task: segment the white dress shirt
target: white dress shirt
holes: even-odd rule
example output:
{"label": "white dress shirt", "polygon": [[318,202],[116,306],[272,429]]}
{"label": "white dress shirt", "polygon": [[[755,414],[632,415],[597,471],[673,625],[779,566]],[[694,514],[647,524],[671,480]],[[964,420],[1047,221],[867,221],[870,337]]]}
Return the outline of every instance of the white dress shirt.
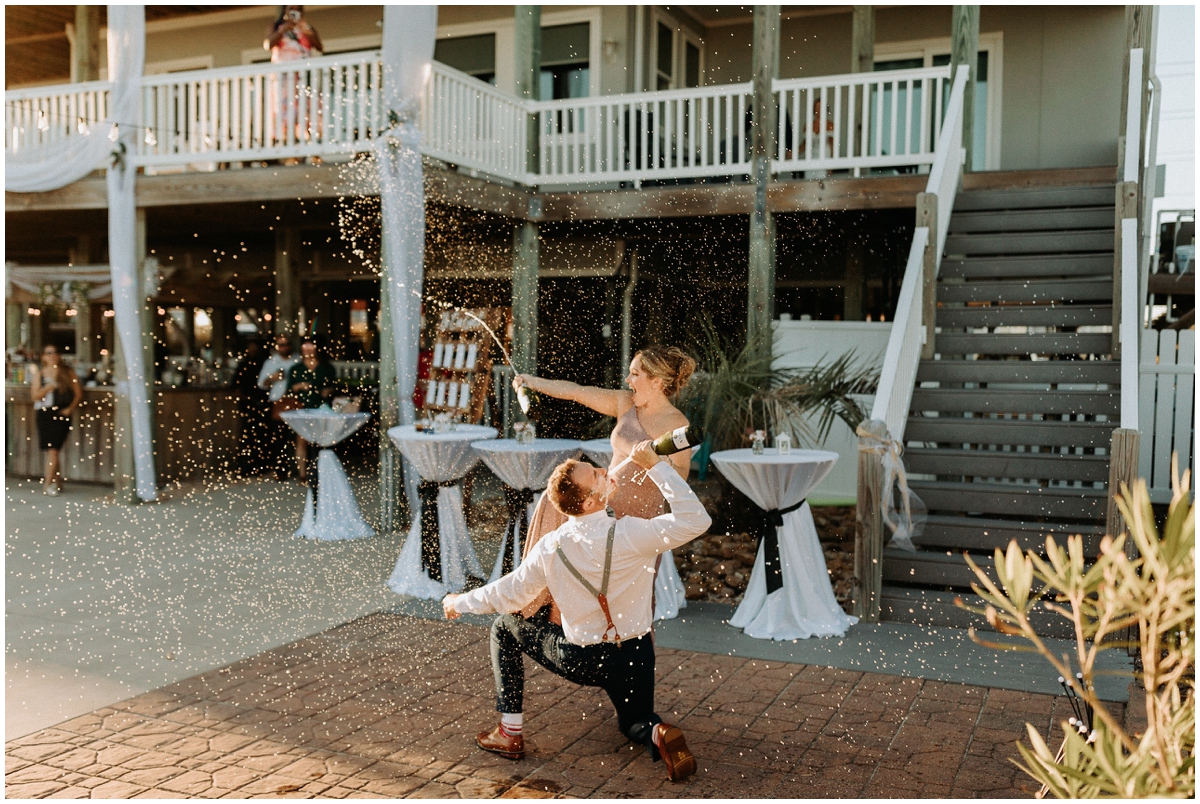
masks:
{"label": "white dress shirt", "polygon": [[617,520],[603,510],[579,517],[569,517],[567,522],[541,539],[515,571],[492,583],[457,598],[453,607],[461,613],[517,613],[547,587],[561,610],[564,635],[573,645],[600,644],[608,624],[596,598],[569,572],[555,553],[560,546],[569,561],[598,591],[601,585],[609,527],[616,526],[607,599],[617,632],[624,641],[649,632],[652,620],[651,604],[657,555],[682,545],[703,534],[711,524],[710,517],[683,477],[665,460],[654,466],[647,474],[659,488],[671,511],[649,520],[630,516]]}
{"label": "white dress shirt", "polygon": [[[273,350],[264,363],[258,376],[258,387],[269,390],[269,400],[275,402],[282,398],[286,391],[288,370],[300,360],[299,356],[294,355],[284,358],[277,350]],[[284,373],[284,379],[268,384],[267,379],[273,374],[282,369]]]}

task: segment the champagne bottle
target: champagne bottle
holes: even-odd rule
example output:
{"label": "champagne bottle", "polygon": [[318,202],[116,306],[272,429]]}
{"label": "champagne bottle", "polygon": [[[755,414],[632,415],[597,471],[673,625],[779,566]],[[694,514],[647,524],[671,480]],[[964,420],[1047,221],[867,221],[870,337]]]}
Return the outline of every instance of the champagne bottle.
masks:
{"label": "champagne bottle", "polygon": [[536,406],[538,400],[538,396],[536,392],[524,385],[516,389],[517,399],[523,415],[528,416],[531,409]]}
{"label": "champagne bottle", "polygon": [[704,436],[699,427],[689,424],[664,434],[654,441],[653,447],[655,452],[660,455],[670,455],[688,448],[694,448],[703,442]]}

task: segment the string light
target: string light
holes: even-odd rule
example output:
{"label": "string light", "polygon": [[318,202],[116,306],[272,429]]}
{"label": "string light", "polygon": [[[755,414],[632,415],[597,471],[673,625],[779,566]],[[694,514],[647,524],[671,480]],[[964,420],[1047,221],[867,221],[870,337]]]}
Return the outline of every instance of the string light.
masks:
{"label": "string light", "polygon": [[47,131],[49,128],[49,122],[45,110],[38,110],[38,121],[37,126],[40,131]]}
{"label": "string light", "polygon": [[77,127],[79,134],[83,135],[87,135],[91,132],[86,121],[84,117],[79,117]]}
{"label": "string light", "polygon": [[157,145],[157,139],[154,133],[153,129],[147,128],[146,133],[144,139],[145,144],[151,146]]}
{"label": "string light", "polygon": [[112,126],[108,136],[108,139],[113,142],[117,141],[119,137],[119,127],[115,122]]}

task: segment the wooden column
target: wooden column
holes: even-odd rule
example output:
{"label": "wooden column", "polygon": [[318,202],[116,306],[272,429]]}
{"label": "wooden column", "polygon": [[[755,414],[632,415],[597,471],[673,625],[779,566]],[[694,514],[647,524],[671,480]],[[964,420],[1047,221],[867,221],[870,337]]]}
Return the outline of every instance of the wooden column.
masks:
{"label": "wooden column", "polygon": [[[1115,201],[1114,260],[1112,282],[1112,315],[1113,319],[1111,341],[1111,346],[1113,359],[1120,359],[1122,353],[1120,332],[1122,300],[1122,285],[1123,219],[1138,217],[1138,194],[1139,186],[1137,182],[1118,182],[1116,186]],[[1137,359],[1136,347],[1132,358]]]}
{"label": "wooden column", "polygon": [[874,6],[853,6],[852,13],[852,24],[851,73],[861,73],[872,72],[874,68],[874,51],[875,25]]}
{"label": "wooden column", "polygon": [[747,340],[758,345],[769,353],[771,346],[771,323],[774,316],[775,267],[776,255],[774,218],[767,206],[767,189],[771,177],[770,164],[776,150],[776,114],[772,85],[778,73],[780,6],[754,6],[752,48],[753,70],[751,148],[753,179],[755,183],[755,199],[750,218],[749,247]]}
{"label": "wooden column", "polygon": [[524,221],[514,227],[513,250],[512,307],[513,319],[512,356],[514,370],[518,373],[536,373],[537,367],[539,238],[538,224],[532,221]]}
{"label": "wooden column", "polygon": [[[73,322],[75,330],[75,354],[77,363],[89,363],[97,360],[97,352],[92,335],[92,326],[91,303],[86,292],[78,295],[75,301],[76,314]],[[77,239],[76,247],[70,250],[70,261],[75,265],[90,265],[92,260],[91,251],[91,239],[89,235],[80,235]]]}
{"label": "wooden column", "polygon": [[861,238],[852,236],[847,245],[843,309],[843,321],[862,321],[864,316],[863,307],[865,284],[863,261],[863,243]]}
{"label": "wooden column", "polygon": [[875,437],[871,440],[860,434],[858,440],[860,448],[858,453],[855,549],[855,579],[854,614],[864,622],[876,622],[880,621],[884,533],[882,487],[884,473],[881,454],[871,451],[865,451],[861,448],[877,439],[883,440],[887,434],[886,423],[876,420],[868,420],[859,425],[859,432]]}
{"label": "wooden column", "polygon": [[276,229],[276,252],[274,281],[275,303],[274,332],[288,334],[294,338],[297,334],[297,317],[300,305],[300,289],[297,274],[297,262],[299,258],[299,231],[291,227]]}
{"label": "wooden column", "polygon": [[[529,219],[514,226],[513,245],[512,317],[513,324],[512,355],[514,369],[519,373],[535,373],[537,368],[539,229],[537,221],[540,217],[541,201],[535,198],[530,201]],[[535,101],[540,99],[541,45],[541,6],[514,6],[514,64],[516,95]],[[535,115],[528,116],[527,170],[537,173],[539,159],[538,130]]]}
{"label": "wooden column", "polygon": [[[1150,74],[1154,7],[1139,5],[1126,5],[1125,10],[1125,20],[1126,36],[1123,57],[1123,69],[1120,87],[1120,103],[1118,136],[1120,144],[1117,159],[1119,177],[1123,174],[1125,153],[1124,142],[1127,120],[1127,98],[1130,70],[1130,51],[1135,48],[1143,48],[1142,75],[1145,80]],[[1141,132],[1145,138],[1149,101],[1149,96],[1143,89],[1141,96]],[[1138,154],[1144,153],[1143,149],[1139,149]]]}
{"label": "wooden column", "polygon": [[923,255],[923,290],[922,325],[925,330],[925,340],[921,352],[922,359],[932,359],[934,355],[935,333],[937,276],[936,272],[937,266],[936,257],[937,241],[938,199],[936,194],[923,192],[917,194],[916,211],[916,227],[929,227],[929,235]]}
{"label": "wooden column", "polygon": [[[518,97],[534,100],[540,100],[541,44],[541,6],[515,6],[514,17],[515,28],[514,41],[514,61],[515,87]],[[530,115],[527,120],[528,131],[527,150],[527,169],[536,172],[539,157],[538,132],[535,115]]]}
{"label": "wooden column", "polygon": [[970,66],[970,74],[964,93],[962,142],[967,154],[963,170],[967,173],[973,169],[974,117],[974,102],[978,65],[979,5],[961,6],[956,4],[952,9],[951,78],[952,82],[959,65],[965,64]]}
{"label": "wooden column", "polygon": [[[1113,431],[1110,443],[1110,467],[1106,523],[1106,532],[1114,537],[1126,531],[1127,527],[1116,503],[1116,495],[1122,491],[1122,483],[1131,490],[1138,476],[1139,446],[1140,438],[1138,430],[1119,428]],[[1131,538],[1127,546],[1127,551],[1133,543]]]}
{"label": "wooden column", "polygon": [[99,80],[100,54],[100,5],[76,5],[74,29],[71,45],[70,79],[73,83]]}

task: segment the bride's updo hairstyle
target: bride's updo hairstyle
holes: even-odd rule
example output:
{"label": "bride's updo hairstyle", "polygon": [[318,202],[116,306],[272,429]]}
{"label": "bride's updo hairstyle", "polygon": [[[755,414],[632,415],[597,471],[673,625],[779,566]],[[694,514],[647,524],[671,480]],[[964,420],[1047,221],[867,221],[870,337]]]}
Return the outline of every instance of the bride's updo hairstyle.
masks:
{"label": "bride's updo hairstyle", "polygon": [[651,345],[637,352],[635,356],[640,358],[643,369],[651,376],[662,379],[664,395],[669,398],[674,396],[686,386],[696,368],[696,362],[693,358],[678,347],[666,347],[659,345]]}

